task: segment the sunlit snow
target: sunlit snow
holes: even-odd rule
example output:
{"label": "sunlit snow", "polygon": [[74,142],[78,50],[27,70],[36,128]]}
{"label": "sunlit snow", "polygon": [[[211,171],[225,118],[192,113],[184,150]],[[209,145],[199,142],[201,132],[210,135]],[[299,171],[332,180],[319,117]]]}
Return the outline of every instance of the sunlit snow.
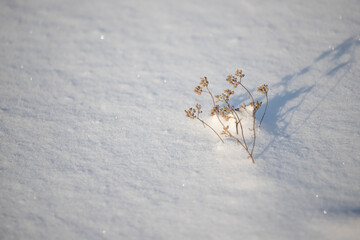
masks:
{"label": "sunlit snow", "polygon": [[[154,0],[115,1],[1,0],[0,8],[0,239],[277,239],[358,239],[360,235],[360,63],[360,3],[356,1],[327,1],[191,0],[176,1]],[[207,76],[213,92],[217,94],[229,87],[225,77],[237,69],[242,69],[246,75],[244,83],[252,93],[262,84],[269,84],[269,108],[257,135],[254,156],[256,164],[252,164],[244,150],[228,138],[223,145],[213,133],[199,122],[185,117],[184,110],[197,103],[210,110],[212,105],[207,97],[194,94],[193,90],[203,76]],[[236,91],[235,103],[248,102],[248,97],[244,91]],[[209,123],[213,120],[205,110],[203,116]],[[256,95],[257,100],[264,101],[264,97]]]}

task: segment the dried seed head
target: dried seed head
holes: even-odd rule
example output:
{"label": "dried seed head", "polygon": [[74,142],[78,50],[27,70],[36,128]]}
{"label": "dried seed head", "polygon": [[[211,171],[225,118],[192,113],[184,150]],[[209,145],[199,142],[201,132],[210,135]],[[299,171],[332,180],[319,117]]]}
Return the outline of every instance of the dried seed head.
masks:
{"label": "dried seed head", "polygon": [[192,108],[189,108],[189,110],[184,110],[186,114],[186,117],[188,117],[192,119],[194,119],[197,117],[195,116],[196,110]]}
{"label": "dried seed head", "polygon": [[199,95],[201,95],[202,91],[203,91],[201,87],[202,86],[196,86],[194,90],[194,92],[198,94]]}
{"label": "dried seed head", "polygon": [[267,94],[268,90],[268,85],[265,84],[257,88],[257,91],[261,93],[262,94]]}
{"label": "dried seed head", "polygon": [[215,95],[216,103],[221,102],[222,102],[221,95]]}
{"label": "dried seed head", "polygon": [[231,89],[227,89],[220,95],[215,95],[216,101],[217,102],[221,102],[228,103],[228,102],[230,98],[230,96],[234,94],[234,91],[230,90]]}
{"label": "dried seed head", "polygon": [[211,111],[211,116],[213,116],[217,114],[218,114],[219,110],[219,105],[217,105],[213,107]]}
{"label": "dried seed head", "polygon": [[231,120],[231,115],[233,107],[229,106],[225,106],[219,109],[220,116],[221,115],[227,122],[230,118]]}
{"label": "dried seed head", "polygon": [[234,94],[234,91],[230,90],[231,89],[227,89],[223,92],[226,94],[229,98],[229,96]]}
{"label": "dried seed head", "polygon": [[242,71],[241,70],[237,70],[235,74],[235,76],[231,75],[228,75],[226,81],[230,83],[232,86],[233,84],[233,88],[236,88],[240,83],[241,85],[241,79],[246,75],[242,74]]}
{"label": "dried seed head", "polygon": [[207,87],[209,83],[208,82],[207,77],[203,76],[205,77],[201,78],[200,86],[201,85],[203,87]]}
{"label": "dried seed head", "polygon": [[233,85],[234,88],[236,88],[238,84],[237,79],[236,77],[232,75],[228,75],[226,81],[230,83],[232,85]]}
{"label": "dried seed head", "polygon": [[257,101],[256,102],[252,103],[254,102],[250,102],[249,105],[252,106],[253,106],[254,110],[253,109],[254,113],[261,107],[262,103],[263,102]]}
{"label": "dried seed head", "polygon": [[242,70],[236,70],[235,75],[239,77],[240,78],[242,78],[246,75],[242,73]]}

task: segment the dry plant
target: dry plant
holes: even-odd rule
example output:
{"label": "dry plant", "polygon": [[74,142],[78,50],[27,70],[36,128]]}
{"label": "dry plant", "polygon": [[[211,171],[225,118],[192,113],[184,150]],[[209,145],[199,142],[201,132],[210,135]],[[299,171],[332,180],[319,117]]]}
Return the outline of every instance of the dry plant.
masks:
{"label": "dry plant", "polygon": [[[186,116],[192,119],[197,119],[202,123],[204,127],[209,127],[224,144],[223,136],[225,137],[233,139],[246,150],[253,163],[255,163],[253,156],[256,140],[256,113],[263,104],[259,101],[255,101],[253,96],[246,86],[243,85],[242,80],[245,76],[242,72],[242,70],[237,70],[234,75],[227,76],[226,81],[235,88],[239,86],[246,91],[250,101],[247,105],[245,103],[236,108],[230,104],[230,98],[235,95],[233,90],[227,89],[220,95],[213,95],[209,88],[209,83],[206,77],[201,78],[200,85],[195,87],[194,92],[199,95],[204,93],[209,95],[213,106],[211,110],[210,115],[215,117],[221,125],[222,131],[220,134],[211,126],[199,117],[202,112],[202,106],[196,103],[196,107],[185,110]],[[245,137],[245,131],[243,122],[242,124],[243,117],[242,112],[249,113],[252,119],[252,126],[249,130],[252,134],[252,141],[249,142]],[[268,85],[264,84],[257,88],[258,92],[266,96],[266,104],[265,109],[260,121],[259,126],[260,127],[266,113],[268,102]],[[232,122],[235,126],[235,133],[232,133],[229,129],[229,124]]]}

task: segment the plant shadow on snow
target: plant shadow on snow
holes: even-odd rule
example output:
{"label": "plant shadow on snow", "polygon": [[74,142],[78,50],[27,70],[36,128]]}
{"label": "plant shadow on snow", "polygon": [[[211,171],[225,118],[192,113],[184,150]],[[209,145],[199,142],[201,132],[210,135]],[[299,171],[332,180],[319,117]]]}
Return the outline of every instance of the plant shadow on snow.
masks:
{"label": "plant shadow on snow", "polygon": [[348,216],[359,217],[360,215],[360,207],[350,208],[352,207],[343,207],[341,208],[329,208],[328,212],[337,215],[343,215]]}
{"label": "plant shadow on snow", "polygon": [[[336,88],[350,70],[355,60],[355,49],[360,46],[360,41],[357,36],[352,36],[335,47],[328,46],[330,49],[325,51],[317,57],[316,57],[311,65],[307,66],[295,73],[287,75],[282,78],[282,81],[270,87],[273,89],[282,89],[280,93],[274,96],[270,96],[268,111],[263,126],[267,132],[271,133],[275,137],[289,137],[303,127],[311,116],[318,108],[321,103],[325,100],[330,92]],[[288,130],[289,125],[293,124],[292,119],[299,110],[299,108],[311,92],[316,91],[317,79],[313,85],[302,86],[294,89],[293,85],[300,83],[299,79],[310,73],[312,69],[320,70],[320,76],[325,77],[327,80],[336,78],[333,85],[329,85],[328,89],[321,89],[327,91],[327,92],[310,110],[302,119],[303,121],[290,132]],[[326,62],[330,67],[323,69],[319,66],[320,62]],[[261,156],[274,143],[271,141],[260,154]],[[285,106],[289,107],[285,112],[283,110]],[[293,104],[290,108],[290,103]]]}

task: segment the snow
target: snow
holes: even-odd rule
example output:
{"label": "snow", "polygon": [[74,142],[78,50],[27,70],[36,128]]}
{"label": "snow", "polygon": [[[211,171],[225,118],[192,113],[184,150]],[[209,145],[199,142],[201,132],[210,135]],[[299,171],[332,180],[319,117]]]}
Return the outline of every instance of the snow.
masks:
{"label": "snow", "polygon": [[[356,1],[214,1],[167,1],[163,0],[145,1],[44,1],[2,0],[0,6],[0,239],[357,239],[360,233],[360,121],[360,81],[360,3]],[[185,117],[184,110],[198,102],[204,106],[210,101],[192,92],[202,76],[207,76],[213,91],[219,93],[227,86],[226,77],[237,69],[243,69],[247,86],[253,91],[262,84],[269,84],[269,107],[257,139],[254,155],[256,165],[252,164],[244,150],[228,139],[224,145],[209,129],[204,129],[201,123]],[[239,102],[247,98],[245,94],[238,92]]]}

